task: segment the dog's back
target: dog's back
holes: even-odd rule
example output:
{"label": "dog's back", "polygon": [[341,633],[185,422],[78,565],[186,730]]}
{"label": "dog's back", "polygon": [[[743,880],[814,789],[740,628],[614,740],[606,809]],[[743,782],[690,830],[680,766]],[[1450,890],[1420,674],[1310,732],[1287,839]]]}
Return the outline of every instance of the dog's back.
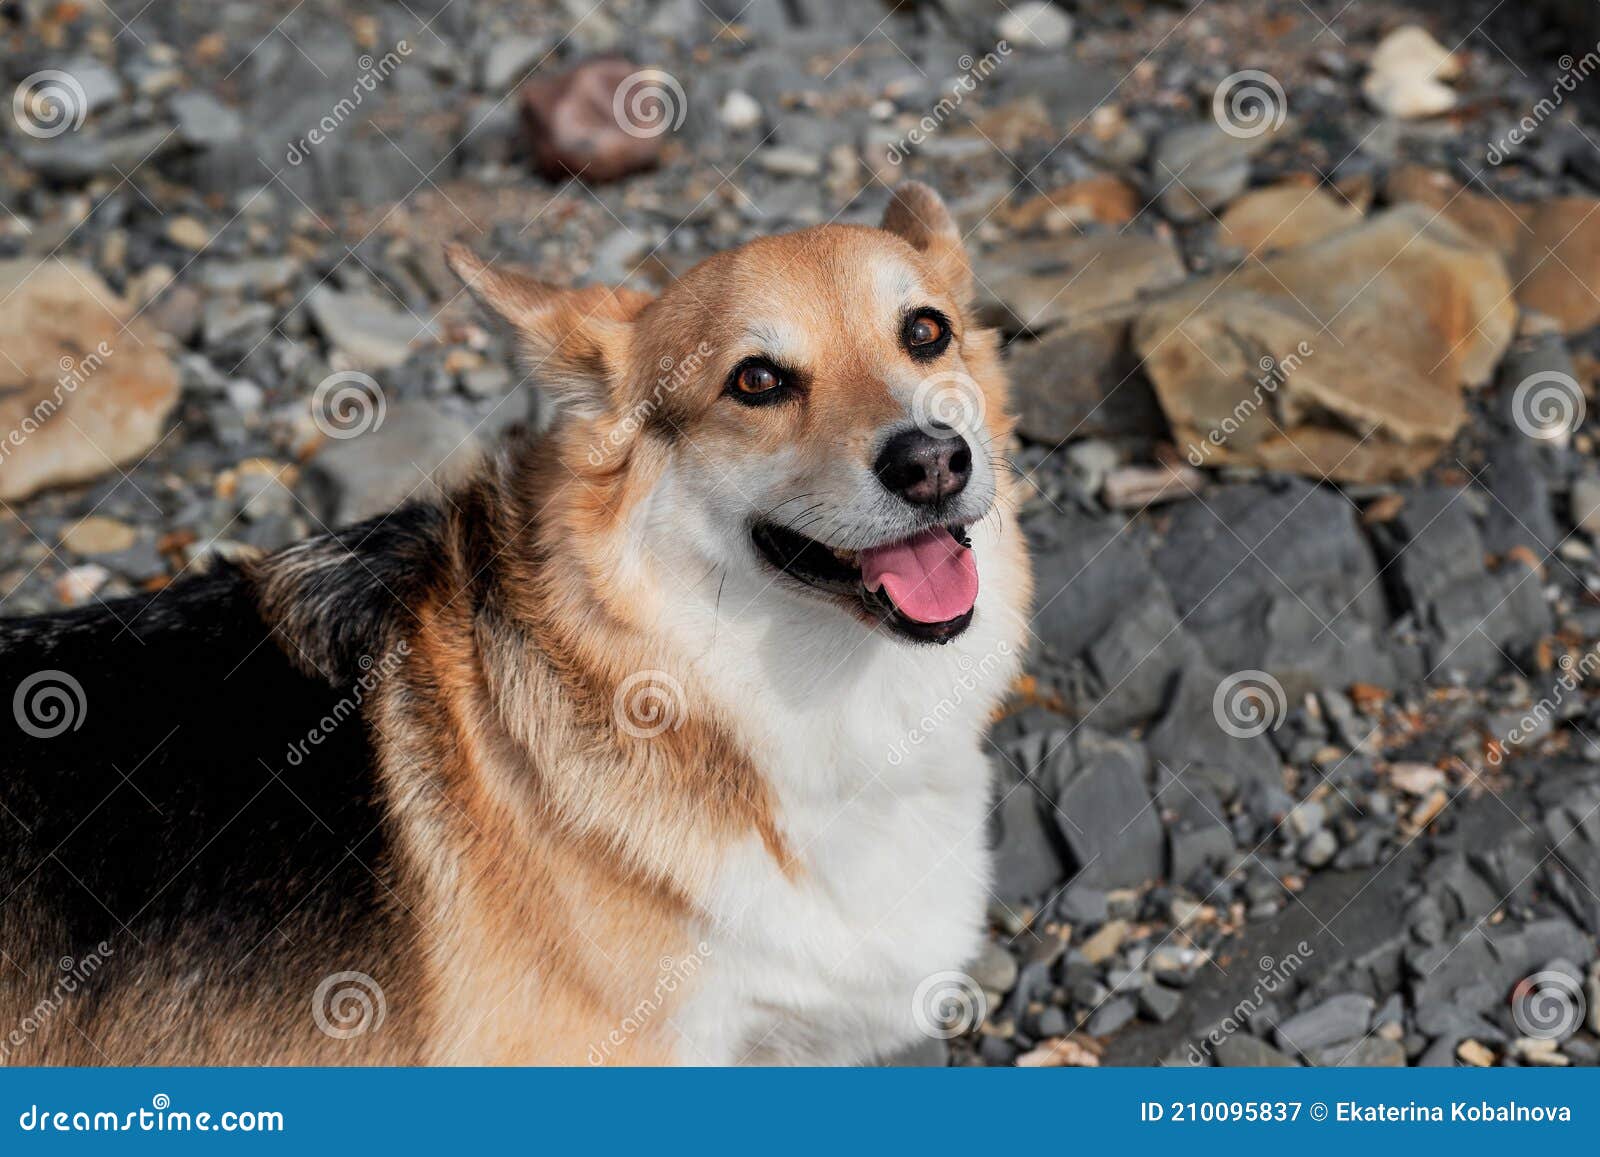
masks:
{"label": "dog's back", "polygon": [[[293,606],[275,606],[269,623],[259,583],[234,565],[178,582],[153,599],[132,599],[54,616],[0,621],[0,686],[11,701],[0,727],[0,1063],[251,1063],[329,1059],[404,1060],[411,1045],[403,1030],[346,1037],[337,1018],[380,1014],[408,997],[409,917],[390,889],[392,841],[360,701],[384,669],[384,618],[399,612],[385,586],[413,581],[432,515],[418,508],[340,535],[346,549],[322,546],[329,565],[307,568]],[[316,654],[280,628],[292,613],[324,616]],[[365,990],[361,976],[382,970],[382,994]]]}

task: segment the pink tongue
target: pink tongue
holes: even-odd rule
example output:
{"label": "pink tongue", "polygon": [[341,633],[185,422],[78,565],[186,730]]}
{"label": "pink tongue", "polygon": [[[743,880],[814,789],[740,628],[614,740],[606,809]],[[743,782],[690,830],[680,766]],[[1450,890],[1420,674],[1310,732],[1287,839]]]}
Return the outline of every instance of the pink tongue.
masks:
{"label": "pink tongue", "polygon": [[971,550],[961,545],[945,528],[936,528],[905,541],[860,551],[859,560],[866,587],[873,591],[883,588],[900,612],[919,623],[937,623],[961,617],[973,608],[978,591],[977,567]]}

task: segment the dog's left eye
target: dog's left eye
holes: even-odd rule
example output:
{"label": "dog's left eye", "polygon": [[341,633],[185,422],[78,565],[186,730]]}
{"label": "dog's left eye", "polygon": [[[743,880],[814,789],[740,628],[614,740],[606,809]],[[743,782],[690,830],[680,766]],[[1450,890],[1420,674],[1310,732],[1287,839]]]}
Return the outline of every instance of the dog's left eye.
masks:
{"label": "dog's left eye", "polygon": [[922,310],[909,315],[906,320],[903,333],[903,341],[908,351],[915,357],[923,358],[935,356],[945,348],[950,338],[950,325],[944,316],[933,310]]}
{"label": "dog's left eye", "polygon": [[734,399],[746,405],[762,405],[780,400],[789,393],[790,384],[786,374],[780,367],[764,359],[754,358],[741,363],[730,375],[726,391]]}

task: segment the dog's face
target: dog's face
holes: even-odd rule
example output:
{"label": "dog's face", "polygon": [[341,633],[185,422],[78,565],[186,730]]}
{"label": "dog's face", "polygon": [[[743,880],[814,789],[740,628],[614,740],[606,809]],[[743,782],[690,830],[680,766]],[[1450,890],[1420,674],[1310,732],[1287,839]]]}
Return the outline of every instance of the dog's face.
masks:
{"label": "dog's face", "polygon": [[522,339],[535,379],[548,383],[565,413],[560,441],[575,473],[654,469],[657,497],[705,562],[758,573],[795,597],[826,602],[907,639],[945,642],[971,622],[980,575],[967,530],[991,512],[997,500],[1000,441],[1007,431],[1002,381],[992,335],[974,325],[968,307],[972,280],[956,227],[941,200],[921,185],[900,188],[880,229],[831,225],[757,241],[706,260],[653,299],[621,290],[552,291],[453,250],[450,262],[481,301],[511,324]]}

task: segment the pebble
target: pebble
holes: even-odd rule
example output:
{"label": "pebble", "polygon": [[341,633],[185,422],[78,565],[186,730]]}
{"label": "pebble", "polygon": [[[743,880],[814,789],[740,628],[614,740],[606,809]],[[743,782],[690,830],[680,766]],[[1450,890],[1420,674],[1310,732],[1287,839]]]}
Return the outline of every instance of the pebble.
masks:
{"label": "pebble", "polygon": [[1060,8],[1046,0],[1026,0],[1012,4],[1007,12],[996,23],[995,30],[998,37],[1012,45],[1026,48],[1055,49],[1064,47],[1071,40],[1073,25],[1070,16]]}
{"label": "pebble", "polygon": [[1099,964],[1111,958],[1121,946],[1127,936],[1130,926],[1126,920],[1118,919],[1108,922],[1080,945],[1077,951],[1090,963]]}
{"label": "pebble", "polygon": [[749,94],[739,89],[731,89],[725,95],[719,109],[719,117],[723,125],[734,132],[745,132],[758,128],[763,120],[763,111],[759,102]]}
{"label": "pebble", "polygon": [[204,249],[211,243],[212,237],[211,231],[197,219],[187,216],[179,216],[169,220],[165,229],[167,239],[181,248],[196,252]]}

